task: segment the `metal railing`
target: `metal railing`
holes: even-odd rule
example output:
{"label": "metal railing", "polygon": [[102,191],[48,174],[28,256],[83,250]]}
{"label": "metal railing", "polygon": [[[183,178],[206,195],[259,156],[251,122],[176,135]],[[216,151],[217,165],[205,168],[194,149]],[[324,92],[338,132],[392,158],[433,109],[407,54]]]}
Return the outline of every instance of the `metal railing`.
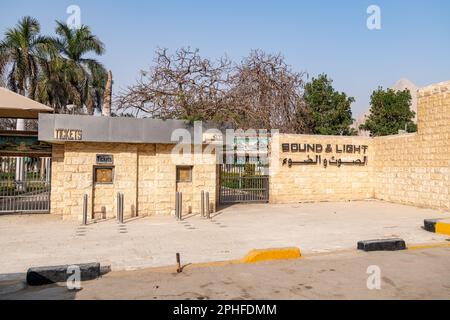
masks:
{"label": "metal railing", "polygon": [[221,165],[220,170],[220,203],[223,204],[252,202],[269,202],[269,175],[264,174],[264,170],[256,165],[248,164],[246,165]]}
{"label": "metal railing", "polygon": [[15,157],[0,157],[0,213],[47,213],[50,209],[50,192],[51,188],[50,179],[51,159],[47,157],[43,158]]}

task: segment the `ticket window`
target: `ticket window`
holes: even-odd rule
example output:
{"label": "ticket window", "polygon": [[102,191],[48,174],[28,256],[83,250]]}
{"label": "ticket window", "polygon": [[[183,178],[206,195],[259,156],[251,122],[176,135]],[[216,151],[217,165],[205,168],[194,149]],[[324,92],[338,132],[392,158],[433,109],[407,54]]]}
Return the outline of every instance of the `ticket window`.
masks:
{"label": "ticket window", "polygon": [[114,167],[95,167],[94,170],[94,183],[97,184],[113,184],[114,182]]}
{"label": "ticket window", "polygon": [[178,166],[177,169],[176,175],[176,179],[177,183],[191,183],[192,181],[192,175],[193,167],[191,166]]}

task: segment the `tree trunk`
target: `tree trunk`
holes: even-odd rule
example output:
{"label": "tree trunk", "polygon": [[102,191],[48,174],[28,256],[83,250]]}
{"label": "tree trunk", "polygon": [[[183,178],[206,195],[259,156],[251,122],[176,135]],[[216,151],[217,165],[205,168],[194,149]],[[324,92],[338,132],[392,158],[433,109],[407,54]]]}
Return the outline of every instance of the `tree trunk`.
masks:
{"label": "tree trunk", "polygon": [[110,70],[108,73],[108,77],[105,89],[105,93],[104,95],[102,112],[103,116],[111,116],[112,93],[112,73]]}
{"label": "tree trunk", "polygon": [[86,104],[87,114],[89,115],[93,115],[94,113],[94,101],[91,99],[89,99]]}

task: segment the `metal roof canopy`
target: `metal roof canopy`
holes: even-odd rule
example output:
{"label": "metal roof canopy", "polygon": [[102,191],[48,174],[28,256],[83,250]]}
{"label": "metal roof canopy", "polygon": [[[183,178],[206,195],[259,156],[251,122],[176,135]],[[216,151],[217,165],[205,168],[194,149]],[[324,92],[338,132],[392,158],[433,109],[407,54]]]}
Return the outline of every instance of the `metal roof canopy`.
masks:
{"label": "metal roof canopy", "polygon": [[[156,143],[173,144],[179,142],[172,140],[172,134],[175,130],[180,129],[187,130],[192,138],[196,129],[191,123],[181,120],[163,120],[146,118],[142,119],[122,117],[103,117],[80,115],[48,114],[39,114],[39,140],[54,143],[58,143],[71,142],[67,140],[58,140],[55,136],[55,130],[76,130],[82,132],[82,139],[74,142],[103,142],[126,143]],[[201,129],[214,128],[213,124],[203,123]]]}
{"label": "metal roof canopy", "polygon": [[53,113],[53,109],[49,107],[26,97],[13,92],[5,88],[0,87],[0,118],[32,119],[38,119],[40,113]]}

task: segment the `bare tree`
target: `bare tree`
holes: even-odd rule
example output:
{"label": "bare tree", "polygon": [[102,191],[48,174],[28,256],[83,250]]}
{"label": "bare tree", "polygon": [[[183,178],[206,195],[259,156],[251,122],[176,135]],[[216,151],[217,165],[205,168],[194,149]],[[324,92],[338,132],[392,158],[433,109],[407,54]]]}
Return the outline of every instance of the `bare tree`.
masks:
{"label": "bare tree", "polygon": [[193,120],[198,119],[214,119],[226,99],[226,93],[228,89],[228,78],[231,62],[226,58],[222,58],[217,61],[213,61],[201,57],[198,49],[183,48],[178,50],[174,54],[170,54],[167,49],[160,49],[156,50],[155,66],[148,71],[141,71],[141,78],[136,85],[131,86],[117,96],[115,103],[121,112],[131,111],[136,115],[147,115],[154,118],[176,118]]}
{"label": "bare tree", "polygon": [[237,109],[242,110],[240,117],[240,126],[246,126],[255,128],[272,129],[279,129],[283,132],[302,132],[306,130],[306,127],[298,116],[298,108],[303,108],[302,96],[304,81],[303,82],[304,73],[293,72],[281,54],[274,55],[266,53],[260,50],[255,50],[236,67],[236,71],[232,79],[232,89],[230,93],[233,105],[238,106]]}
{"label": "bare tree", "polygon": [[184,48],[178,50],[173,54],[169,54],[167,49],[157,49],[153,67],[148,72],[142,71],[142,76],[138,83],[121,92],[115,99],[116,110],[123,113],[130,112],[135,116],[147,116],[164,119],[173,118],[192,120],[209,120],[225,123],[227,127],[270,129],[276,128],[286,132],[305,132],[307,126],[301,115],[304,105],[302,97],[304,73],[298,73],[291,70],[281,55],[271,55],[258,50],[253,52],[239,64],[233,66],[227,57],[214,61],[200,57],[199,51]]}

